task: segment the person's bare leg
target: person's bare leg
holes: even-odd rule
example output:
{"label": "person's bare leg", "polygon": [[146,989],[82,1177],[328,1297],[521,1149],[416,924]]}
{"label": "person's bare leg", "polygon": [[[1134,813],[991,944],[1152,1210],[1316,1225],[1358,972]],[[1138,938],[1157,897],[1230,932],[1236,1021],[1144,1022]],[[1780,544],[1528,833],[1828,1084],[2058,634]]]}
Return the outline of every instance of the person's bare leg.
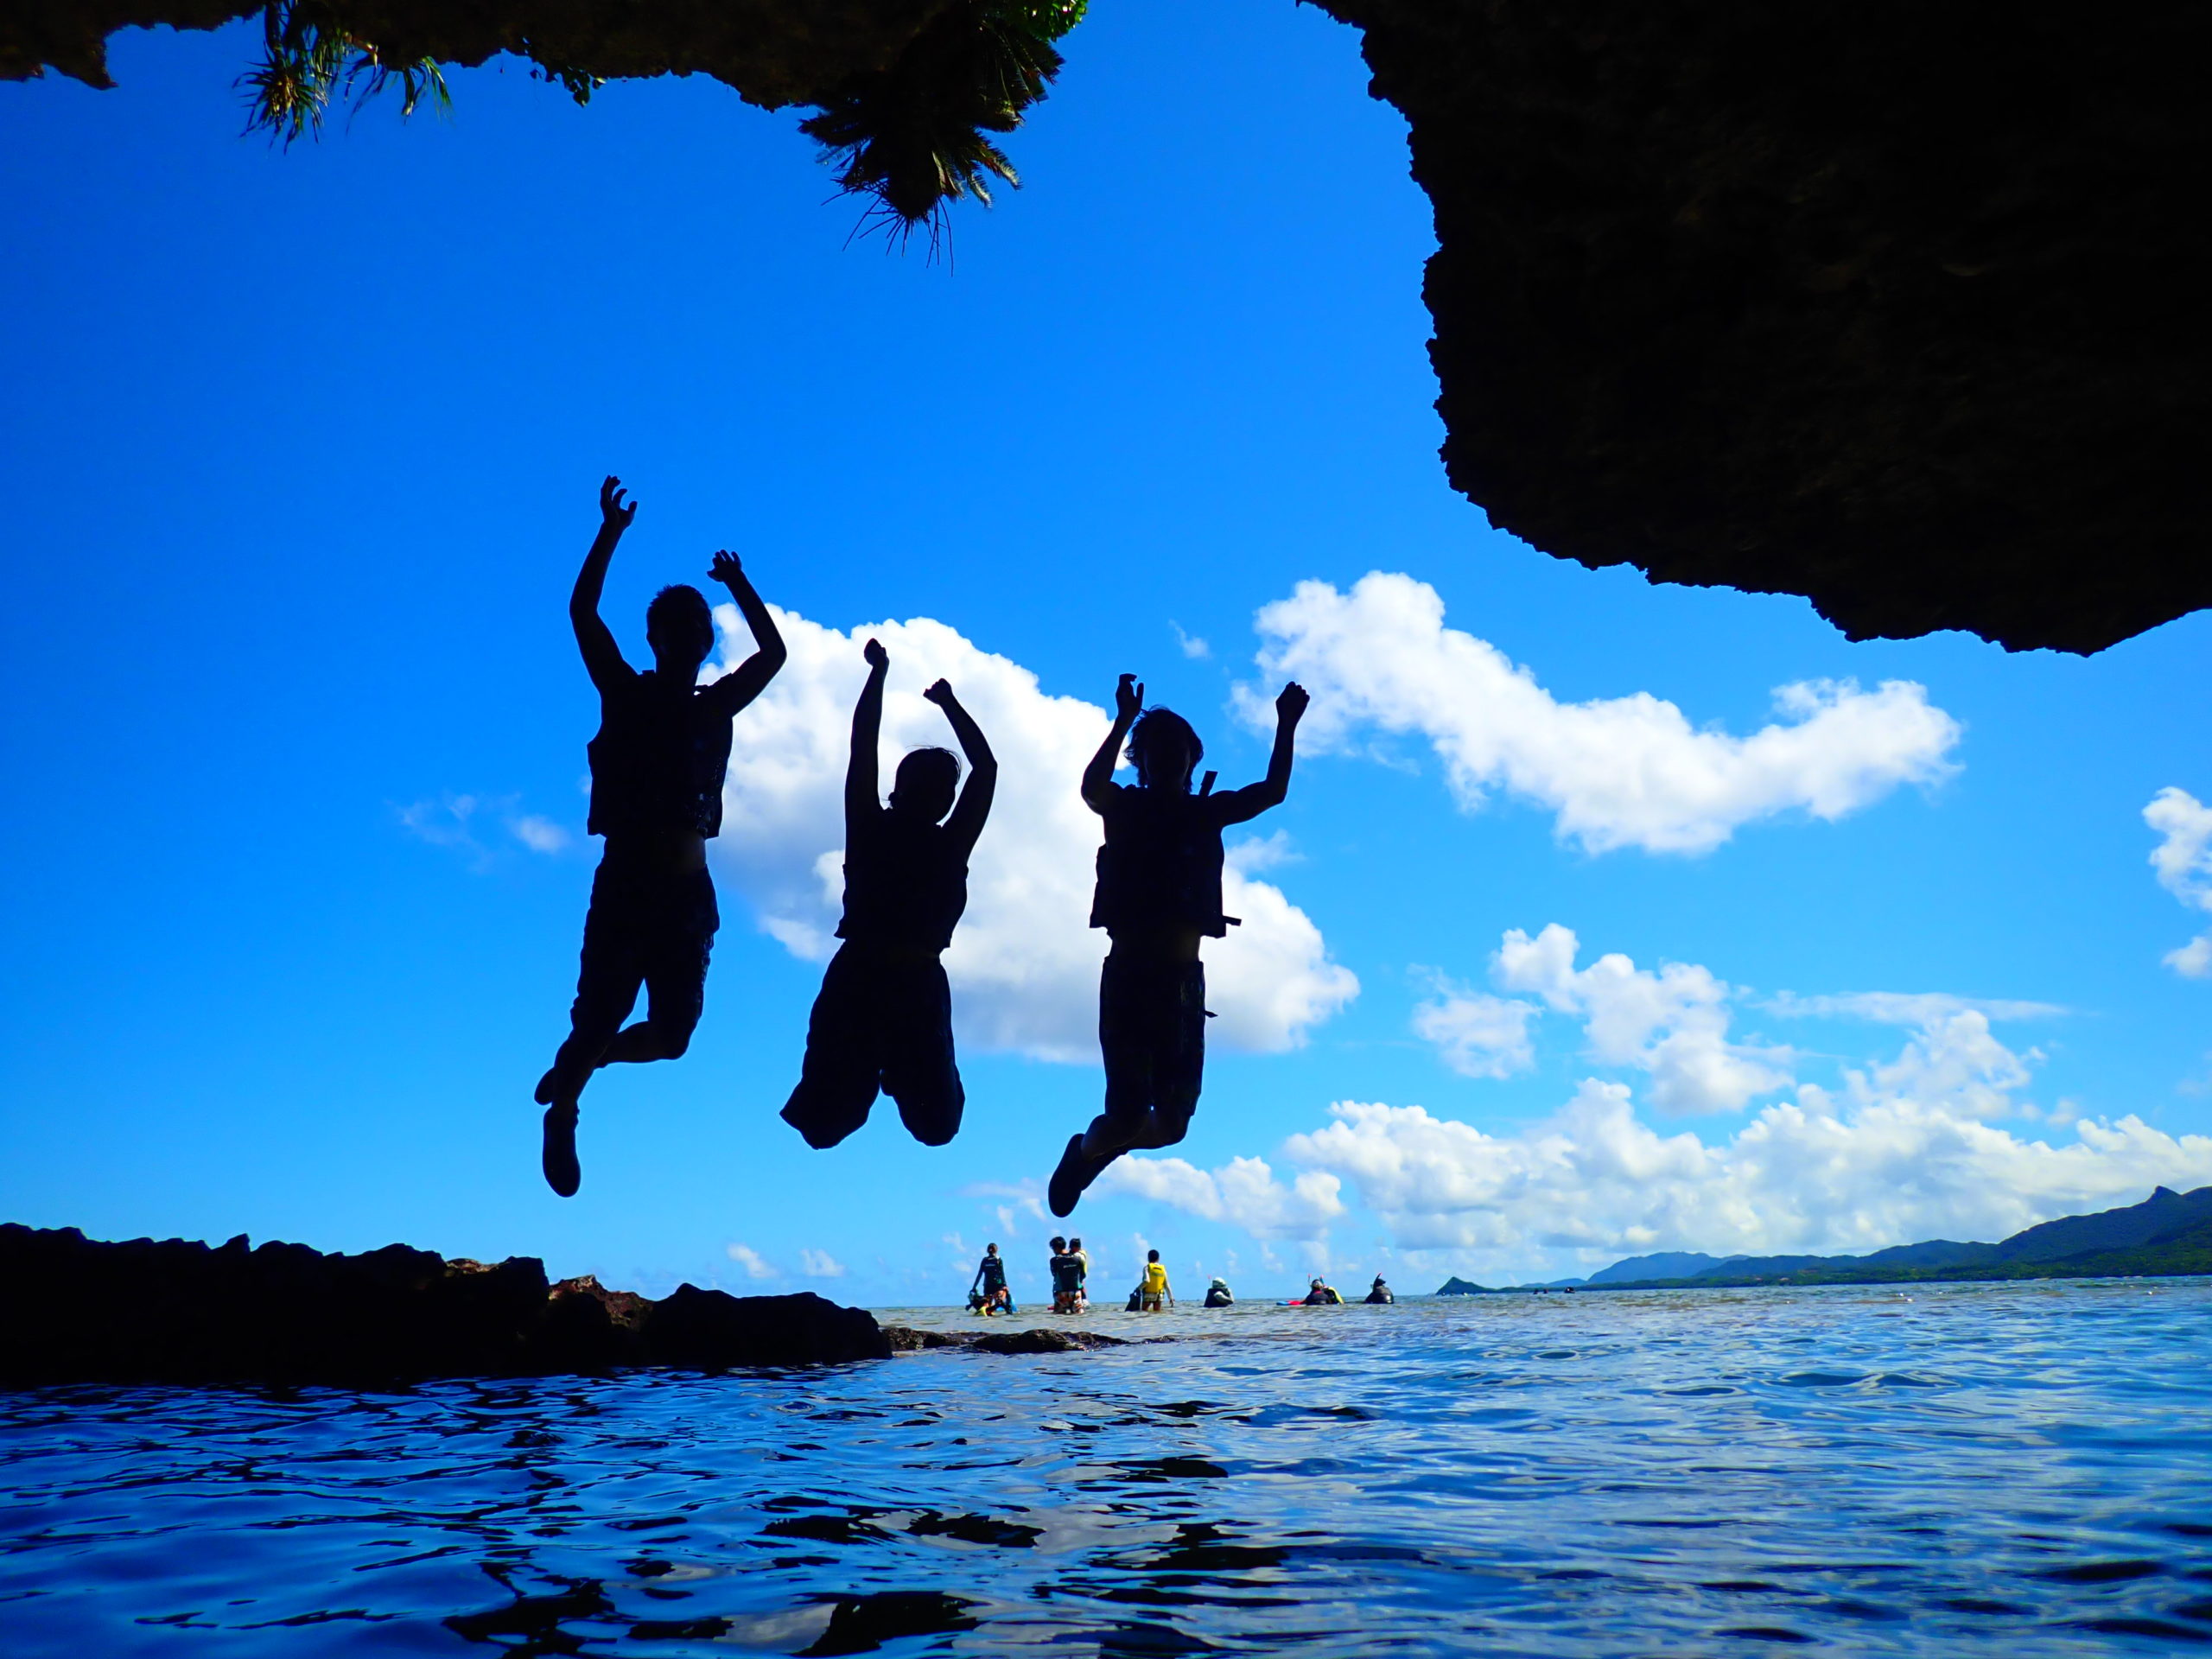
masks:
{"label": "person's bare leg", "polygon": [[[1154,1106],[1138,1118],[1124,1122],[1110,1122],[1102,1115],[1084,1135],[1086,1153],[1110,1158],[1128,1151],[1156,1149],[1179,1143],[1186,1135],[1191,1115]],[[1101,1124],[1108,1125],[1103,1134],[1098,1134]]]}
{"label": "person's bare leg", "polygon": [[1084,1156],[1108,1162],[1124,1152],[1152,1145],[1147,1132],[1154,1114],[1149,1109],[1134,1115],[1118,1115],[1102,1112],[1093,1119],[1079,1138]]}
{"label": "person's bare leg", "polygon": [[588,921],[583,964],[572,1014],[572,1031],[536,1088],[535,1099],[547,1108],[542,1121],[541,1168],[549,1185],[559,1197],[573,1197],[581,1186],[581,1172],[575,1140],[579,1117],[579,1096],[633,1007],[643,977],[620,938],[597,937]]}
{"label": "person's bare leg", "polygon": [[681,1058],[688,1050],[691,1030],[650,1017],[623,1027],[607,1046],[597,1064],[601,1066],[617,1064],[644,1063]]}
{"label": "person's bare leg", "polygon": [[695,878],[705,889],[671,899],[672,913],[656,919],[653,940],[642,967],[648,1001],[646,1017],[621,1027],[606,1046],[597,1065],[647,1063],[683,1057],[702,1014],[704,987],[718,920],[711,890],[702,870]]}
{"label": "person's bare leg", "polygon": [[1185,1138],[1200,1091],[1203,1067],[1205,999],[1203,969],[1194,957],[1117,961],[1110,956],[1102,979],[1101,1042],[1107,1075],[1105,1108],[1079,1136],[1071,1138],[1048,1185],[1048,1206],[1055,1216],[1066,1217],[1098,1174],[1125,1152],[1176,1145]]}
{"label": "person's bare leg", "polygon": [[[594,1071],[604,1064],[676,1058],[685,1052],[702,1008],[704,980],[718,919],[710,882],[702,867],[690,877],[690,892],[639,891],[633,882],[595,880],[592,910],[588,913],[571,1034],[537,1085],[535,1098],[544,1106],[541,1160],[546,1180],[557,1194],[569,1198],[580,1188],[581,1174],[575,1143],[580,1096]],[[647,1019],[626,1026],[642,988],[649,994]]]}
{"label": "person's bare leg", "polygon": [[574,1197],[581,1185],[581,1169],[575,1139],[580,1118],[580,1094],[613,1037],[601,1032],[574,1031],[537,1087],[536,1099],[547,1107],[542,1120],[541,1168],[547,1183],[559,1197]]}
{"label": "person's bare leg", "polygon": [[1071,1213],[1081,1196],[1105,1168],[1125,1152],[1147,1144],[1147,1127],[1153,1112],[1144,1099],[1149,1090],[1149,1069],[1140,1057],[1117,1046],[1107,1047],[1107,1107],[1078,1135],[1071,1136],[1048,1183],[1047,1205],[1052,1214],[1062,1218]]}

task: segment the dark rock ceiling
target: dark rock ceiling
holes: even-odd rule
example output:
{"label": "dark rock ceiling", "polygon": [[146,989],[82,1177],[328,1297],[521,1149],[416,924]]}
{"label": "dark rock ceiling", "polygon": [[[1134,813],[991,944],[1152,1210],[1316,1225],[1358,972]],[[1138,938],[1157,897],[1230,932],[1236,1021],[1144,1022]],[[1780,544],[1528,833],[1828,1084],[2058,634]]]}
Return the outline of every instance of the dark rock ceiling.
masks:
{"label": "dark rock ceiling", "polygon": [[1893,0],[1323,0],[1330,12],[1362,28],[1375,91],[1409,118],[1414,175],[1433,202],[1440,248],[1426,274],[1450,480],[1497,524],[1545,551],[1594,567],[1629,562],[1659,580],[1803,594],[1853,639],[1965,628],[2010,647],[2093,652],[2212,601],[2207,468],[2208,97],[2202,87],[2212,9],[2149,3],[2103,10]]}
{"label": "dark rock ceiling", "polygon": [[[549,67],[579,69],[601,79],[642,78],[667,73],[708,73],[765,108],[822,101],[854,75],[886,67],[951,0],[330,0],[315,7],[360,40],[375,42],[394,60],[427,57],[448,65],[474,66],[505,51]],[[208,29],[264,13],[259,0],[0,0],[0,78],[23,78],[47,67],[95,86],[108,86],[104,45],[109,35],[130,26]]]}

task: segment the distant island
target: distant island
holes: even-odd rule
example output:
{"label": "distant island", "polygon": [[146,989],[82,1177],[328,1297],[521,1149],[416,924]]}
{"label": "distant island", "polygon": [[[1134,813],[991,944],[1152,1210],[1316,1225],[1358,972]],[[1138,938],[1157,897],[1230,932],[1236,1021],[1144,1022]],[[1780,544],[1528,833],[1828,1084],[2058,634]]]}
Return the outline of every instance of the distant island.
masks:
{"label": "distant island", "polygon": [[1713,1256],[1693,1252],[1667,1252],[1627,1258],[1586,1277],[1493,1289],[1453,1276],[1438,1289],[1437,1295],[1499,1294],[1504,1290],[1630,1289],[2212,1274],[2212,1185],[2182,1194],[2161,1185],[2141,1204],[2046,1222],[1993,1243],[1939,1240],[1893,1247],[1863,1255]]}

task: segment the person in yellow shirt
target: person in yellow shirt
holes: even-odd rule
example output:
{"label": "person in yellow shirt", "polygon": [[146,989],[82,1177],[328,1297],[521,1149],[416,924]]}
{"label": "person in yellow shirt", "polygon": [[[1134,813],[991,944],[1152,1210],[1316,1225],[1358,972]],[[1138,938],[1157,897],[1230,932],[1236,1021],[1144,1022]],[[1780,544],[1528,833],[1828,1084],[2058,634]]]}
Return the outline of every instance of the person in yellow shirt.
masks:
{"label": "person in yellow shirt", "polygon": [[1160,1261],[1160,1253],[1156,1249],[1148,1251],[1141,1288],[1141,1312],[1157,1312],[1174,1304],[1166,1268]]}

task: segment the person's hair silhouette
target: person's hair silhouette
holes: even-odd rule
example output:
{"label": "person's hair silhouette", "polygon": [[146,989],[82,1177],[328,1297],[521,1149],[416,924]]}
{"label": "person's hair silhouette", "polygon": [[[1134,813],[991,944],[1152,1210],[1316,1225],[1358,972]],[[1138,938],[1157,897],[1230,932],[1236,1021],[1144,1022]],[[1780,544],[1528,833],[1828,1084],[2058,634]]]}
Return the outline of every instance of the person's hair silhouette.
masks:
{"label": "person's hair silhouette", "polygon": [[[613,551],[637,511],[612,475],[601,489],[602,523],[573,588],[569,613],[586,666],[601,700],[601,729],[587,747],[593,785],[588,831],[606,839],[587,917],[571,1032],[535,1090],[544,1113],[542,1168],[555,1192],[572,1197],[582,1181],[575,1143],[579,1095],[596,1066],[681,1057],[700,1016],[709,952],[719,919],[704,842],[719,833],[733,716],[760,694],[787,654],[772,617],[731,552],[716,552],[709,574],[727,588],[749,626],[757,649],[737,670],[703,687],[696,681],[715,637],[706,598],[690,586],[664,587],[646,608],[646,634],[655,666],[641,673],[630,668],[599,613],[599,600]],[[647,1018],[625,1027],[642,985],[649,995]]]}
{"label": "person's hair silhouette", "polygon": [[[1302,687],[1287,683],[1277,698],[1277,729],[1266,778],[1243,789],[1215,794],[1211,772],[1196,794],[1190,784],[1204,747],[1187,721],[1166,709],[1143,709],[1143,687],[1125,673],[1117,684],[1114,726],[1083,774],[1082,798],[1105,821],[1090,925],[1107,930],[1111,944],[1102,969],[1099,1029],[1106,1075],[1104,1108],[1084,1133],[1071,1138],[1047,1187],[1052,1213],[1066,1217],[1095,1177],[1125,1150],[1168,1146],[1182,1140],[1201,1091],[1206,1011],[1200,944],[1237,921],[1223,913],[1224,828],[1258,816],[1285,799],[1292,769],[1295,728],[1309,701]],[[1123,742],[1139,779],[1134,787],[1115,783],[1112,774]]]}
{"label": "person's hair silhouette", "polygon": [[[1204,756],[1204,745],[1195,731],[1183,717],[1161,706],[1141,713],[1129,734],[1125,753],[1136,772],[1140,786],[1152,787],[1156,774],[1164,775],[1163,789],[1188,788],[1189,779]],[[1142,688],[1138,686],[1135,693],[1141,699]]]}
{"label": "person's hair silhouette", "polygon": [[837,934],[845,942],[830,964],[810,1015],[801,1077],[780,1115],[817,1149],[835,1146],[865,1122],[879,1090],[891,1095],[908,1130],[926,1146],[945,1145],[959,1129],[965,1100],[954,1052],[948,981],[939,959],[966,906],[968,861],[990,811],[997,766],[983,734],[943,678],[923,694],[943,710],[969,762],[969,778],[961,789],[959,761],[943,747],[917,748],[900,760],[887,807],[878,800],[878,753],[887,652],[872,638],[863,649],[869,671],[855,709],[845,795],[845,903]]}

